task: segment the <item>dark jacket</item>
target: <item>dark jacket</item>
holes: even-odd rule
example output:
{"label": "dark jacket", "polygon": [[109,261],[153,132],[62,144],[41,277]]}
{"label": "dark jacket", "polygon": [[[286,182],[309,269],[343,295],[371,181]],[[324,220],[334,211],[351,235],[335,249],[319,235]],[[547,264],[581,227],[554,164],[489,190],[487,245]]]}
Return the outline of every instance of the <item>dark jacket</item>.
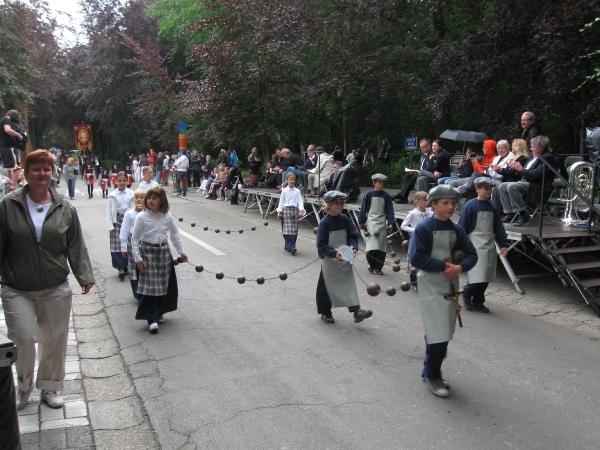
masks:
{"label": "dark jacket", "polygon": [[[500,173],[502,176],[502,182],[515,182],[521,180],[521,173],[517,171],[506,166],[501,169]],[[514,161],[520,163],[524,167],[528,160],[525,156],[520,156]]]}
{"label": "dark jacket", "polygon": [[280,168],[285,170],[289,168],[290,167],[295,168],[302,167],[304,166],[304,162],[300,156],[292,152],[288,158],[284,158],[280,161],[279,166]]}
{"label": "dark jacket", "polygon": [[436,172],[440,172],[442,177],[446,177],[450,175],[450,160],[448,154],[444,150],[440,150],[436,156],[432,159],[428,159],[425,164],[424,170],[428,171],[432,173]]}
{"label": "dark jacket", "polygon": [[[542,191],[542,182],[545,165],[538,159],[529,169],[525,169],[525,166],[535,157],[531,156],[523,166],[524,167],[521,173],[521,181],[525,181],[529,182],[529,187],[527,197],[528,203],[539,204],[541,199]],[[543,188],[544,194],[549,194],[552,190],[552,186],[555,175],[549,168],[546,172],[545,183]],[[552,153],[545,151],[540,157],[554,167],[554,157]]]}
{"label": "dark jacket", "polygon": [[530,146],[531,139],[540,135],[540,131],[538,126],[534,123],[524,130],[522,134],[521,139],[525,140],[528,148],[532,148]]}
{"label": "dark jacket", "polygon": [[196,155],[191,157],[191,170],[196,171],[201,171],[202,169],[202,159],[200,155]]}
{"label": "dark jacket", "polygon": [[2,284],[22,291],[38,291],[54,287],[66,281],[70,271],[69,266],[81,286],[95,283],[91,263],[76,210],[68,201],[64,200],[58,192],[51,189],[52,203],[43,224],[41,243],[37,242],[34,226],[27,210],[26,192],[30,189],[26,186],[6,196],[0,204],[0,263]]}

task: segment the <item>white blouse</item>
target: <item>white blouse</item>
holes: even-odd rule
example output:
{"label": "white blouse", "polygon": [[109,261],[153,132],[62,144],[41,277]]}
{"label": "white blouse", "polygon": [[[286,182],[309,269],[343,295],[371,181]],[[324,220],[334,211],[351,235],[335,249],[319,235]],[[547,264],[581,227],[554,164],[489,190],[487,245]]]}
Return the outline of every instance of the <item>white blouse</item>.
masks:
{"label": "white blouse", "polygon": [[154,180],[152,180],[148,183],[144,181],[143,181],[139,184],[138,189],[140,189],[146,192],[151,188],[157,186],[159,186],[157,182]]}
{"label": "white blouse", "polygon": [[135,220],[140,211],[138,211],[134,208],[127,211],[124,216],[120,231],[119,238],[121,242],[121,251],[126,253],[127,249],[127,244],[128,238],[132,235],[135,222]]}
{"label": "white blouse", "polygon": [[276,210],[280,214],[286,206],[291,206],[296,207],[305,214],[306,212],[304,208],[303,200],[302,195],[299,189],[287,187],[282,190],[280,197],[279,203]]}
{"label": "white blouse", "polygon": [[160,212],[156,213],[147,209],[138,214],[136,218],[132,234],[132,249],[136,263],[142,261],[140,254],[140,243],[144,242],[152,244],[159,244],[166,243],[169,236],[176,250],[179,254],[183,254],[184,250],[179,231],[177,227],[174,219],[170,212]]}
{"label": "white blouse", "polygon": [[401,229],[408,232],[412,234],[416,226],[426,218],[433,216],[433,212],[429,207],[423,212],[415,208],[415,209],[411,210],[404,220],[401,225]]}
{"label": "white blouse", "polygon": [[113,224],[117,222],[117,213],[125,214],[130,209],[134,207],[133,194],[130,188],[126,188],[122,191],[117,189],[109,194],[107,208],[107,226],[109,231],[115,229]]}

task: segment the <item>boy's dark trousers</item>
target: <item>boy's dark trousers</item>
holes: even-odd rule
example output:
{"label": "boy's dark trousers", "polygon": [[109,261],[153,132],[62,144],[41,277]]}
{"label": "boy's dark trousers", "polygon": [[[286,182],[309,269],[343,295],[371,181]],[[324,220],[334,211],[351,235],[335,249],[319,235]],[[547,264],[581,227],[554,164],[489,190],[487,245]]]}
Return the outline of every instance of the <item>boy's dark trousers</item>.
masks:
{"label": "boy's dark trousers", "polygon": [[425,335],[426,349],[426,354],[424,362],[424,367],[422,372],[422,376],[433,380],[442,378],[441,367],[444,359],[447,353],[448,341],[431,344],[427,344],[427,338]]}
{"label": "boy's dark trousers", "polygon": [[470,284],[468,283],[464,286],[463,293],[463,297],[471,301],[473,305],[483,305],[485,301],[485,292],[489,284],[488,282],[484,282],[480,283],[474,283]]}

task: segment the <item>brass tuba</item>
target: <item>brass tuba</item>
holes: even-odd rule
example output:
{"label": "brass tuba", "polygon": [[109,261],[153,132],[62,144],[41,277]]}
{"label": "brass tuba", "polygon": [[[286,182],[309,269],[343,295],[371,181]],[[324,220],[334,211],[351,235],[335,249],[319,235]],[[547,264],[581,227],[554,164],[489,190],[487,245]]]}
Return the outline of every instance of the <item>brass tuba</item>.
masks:
{"label": "brass tuba", "polygon": [[[592,196],[595,166],[592,163],[585,161],[579,161],[570,166],[569,171],[569,183],[575,187],[589,202]],[[588,214],[590,209],[586,203],[580,200],[580,197],[572,188],[568,187],[567,199],[565,199],[565,209],[561,221],[567,224],[576,224],[586,222],[580,218],[579,214]]]}

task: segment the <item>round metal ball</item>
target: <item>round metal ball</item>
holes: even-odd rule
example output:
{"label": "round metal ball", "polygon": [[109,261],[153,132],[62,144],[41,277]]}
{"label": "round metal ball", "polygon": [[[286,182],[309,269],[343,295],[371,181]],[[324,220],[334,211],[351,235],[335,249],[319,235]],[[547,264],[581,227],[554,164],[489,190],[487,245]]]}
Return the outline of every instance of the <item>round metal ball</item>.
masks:
{"label": "round metal ball", "polygon": [[208,231],[208,227],[204,226],[206,227],[203,227],[204,232],[205,231]]}
{"label": "round metal ball", "polygon": [[195,268],[196,272],[201,273],[204,269],[202,265],[196,265]]}
{"label": "round metal ball", "polygon": [[179,263],[180,262],[176,259],[173,259],[173,263],[176,267]]}
{"label": "round metal ball", "polygon": [[452,252],[452,263],[455,264],[459,264],[466,256],[465,252],[461,250],[456,250]]}
{"label": "round metal ball", "polygon": [[410,290],[410,283],[406,282],[402,282],[404,283],[401,283],[400,288],[403,292],[406,292]]}
{"label": "round metal ball", "polygon": [[282,281],[286,280],[288,275],[286,274],[288,273],[282,272],[284,273],[280,273],[279,277]]}
{"label": "round metal ball", "polygon": [[241,276],[237,278],[238,283],[240,284],[244,284],[246,280],[244,276]]}
{"label": "round metal ball", "polygon": [[367,231],[365,231],[364,234],[365,237],[369,237],[370,235],[371,234]]}
{"label": "round metal ball", "polygon": [[393,287],[388,287],[386,290],[387,295],[390,296],[394,296],[396,293],[397,292],[395,288]]}
{"label": "round metal ball", "polygon": [[374,236],[377,237],[381,234],[377,231],[375,233],[374,231]]}
{"label": "round metal ball", "polygon": [[257,284],[261,285],[264,284],[265,280],[264,277],[258,277],[256,280]]}
{"label": "round metal ball", "polygon": [[220,233],[220,229],[215,229],[215,231],[214,229],[215,233]]}
{"label": "round metal ball", "polygon": [[183,263],[183,258],[180,256],[178,257],[177,258],[178,263]]}
{"label": "round metal ball", "polygon": [[417,273],[418,269],[415,267],[411,267],[410,272],[413,276],[414,275]]}
{"label": "round metal ball", "polygon": [[316,227],[313,228],[313,233],[316,234],[317,234],[318,230],[318,228]]}
{"label": "round metal ball", "polygon": [[242,229],[240,229],[239,232],[241,234],[245,231]]}
{"label": "round metal ball", "polygon": [[394,251],[393,251],[389,254],[393,257],[397,256],[397,253]]}
{"label": "round metal ball", "polygon": [[380,286],[376,283],[370,283],[367,287],[367,293],[371,296],[375,296],[379,295],[380,291],[381,291]]}
{"label": "round metal ball", "polygon": [[398,258],[397,257],[394,261],[394,264],[400,264],[401,260]]}
{"label": "round metal ball", "polygon": [[256,227],[251,227],[251,231],[255,231],[256,229]]}
{"label": "round metal ball", "polygon": [[268,222],[264,222],[264,226],[268,226]]}
{"label": "round metal ball", "polygon": [[229,230],[224,231],[227,233],[225,234],[229,234],[232,232]]}
{"label": "round metal ball", "polygon": [[179,222],[183,222],[183,218],[181,217],[178,218]]}
{"label": "round metal ball", "polygon": [[403,250],[404,249],[408,249],[409,244],[409,240],[404,240],[401,245],[402,245]]}
{"label": "round metal ball", "polygon": [[401,269],[399,265],[394,265],[393,264],[392,269],[394,272],[399,272]]}
{"label": "round metal ball", "polygon": [[387,242],[388,245],[391,246],[393,245],[393,240],[391,239],[390,238]]}
{"label": "round metal ball", "polygon": [[220,280],[224,278],[224,274],[221,272],[219,272],[215,274],[216,278],[219,280]]}

